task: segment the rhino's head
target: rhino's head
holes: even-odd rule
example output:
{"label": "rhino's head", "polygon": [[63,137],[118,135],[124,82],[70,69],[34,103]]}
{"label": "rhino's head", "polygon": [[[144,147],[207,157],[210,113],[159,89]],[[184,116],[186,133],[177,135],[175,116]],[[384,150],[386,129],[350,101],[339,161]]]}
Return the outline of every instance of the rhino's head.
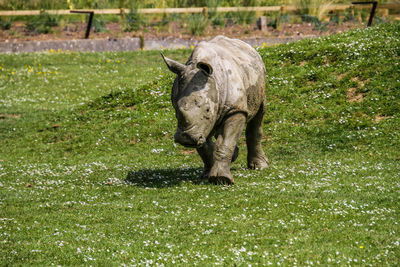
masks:
{"label": "rhino's head", "polygon": [[185,65],[162,56],[169,69],[177,75],[172,88],[171,100],[175,110],[178,123],[177,130],[174,137],[176,142],[188,147],[199,147],[203,145],[213,129],[217,120],[218,112],[218,94],[212,68],[208,63],[202,62],[191,62]]}

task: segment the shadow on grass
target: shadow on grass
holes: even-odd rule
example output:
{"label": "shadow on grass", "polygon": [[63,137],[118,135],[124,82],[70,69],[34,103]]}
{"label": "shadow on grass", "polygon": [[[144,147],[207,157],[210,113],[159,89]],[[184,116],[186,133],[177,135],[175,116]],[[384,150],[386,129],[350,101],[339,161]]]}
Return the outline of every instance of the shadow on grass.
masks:
{"label": "shadow on grass", "polygon": [[201,176],[203,169],[201,168],[173,168],[169,169],[144,169],[136,171],[132,171],[128,172],[125,182],[134,185],[144,187],[152,187],[157,188],[172,187],[180,184],[183,182],[191,182],[195,184],[206,184],[208,183],[207,179],[202,179]]}

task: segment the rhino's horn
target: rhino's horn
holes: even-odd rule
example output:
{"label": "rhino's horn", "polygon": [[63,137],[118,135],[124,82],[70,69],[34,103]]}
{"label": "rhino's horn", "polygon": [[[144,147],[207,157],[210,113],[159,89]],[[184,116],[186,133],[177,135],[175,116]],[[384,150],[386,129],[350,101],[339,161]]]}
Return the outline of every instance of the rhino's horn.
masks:
{"label": "rhino's horn", "polygon": [[169,69],[171,71],[176,74],[180,75],[181,74],[185,71],[186,67],[187,66],[183,64],[173,60],[166,57],[161,53],[162,57]]}

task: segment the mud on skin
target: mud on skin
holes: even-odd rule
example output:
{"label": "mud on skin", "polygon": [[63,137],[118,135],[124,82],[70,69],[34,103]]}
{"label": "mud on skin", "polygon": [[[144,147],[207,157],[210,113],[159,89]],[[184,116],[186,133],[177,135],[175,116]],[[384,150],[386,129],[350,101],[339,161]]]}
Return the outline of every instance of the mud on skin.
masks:
{"label": "mud on skin", "polygon": [[178,122],[177,129],[174,138],[177,143],[187,147],[195,147],[204,163],[203,177],[215,184],[234,184],[234,179],[230,171],[230,165],[237,157],[238,153],[237,142],[245,126],[246,128],[246,140],[248,152],[247,159],[248,169],[263,169],[269,167],[269,162],[261,146],[263,116],[265,111],[265,66],[257,51],[247,44],[237,39],[232,39],[222,36],[218,36],[211,40],[200,42],[194,49],[186,64],[179,63],[162,55],[165,62],[170,70],[177,75],[172,88],[171,98]]}

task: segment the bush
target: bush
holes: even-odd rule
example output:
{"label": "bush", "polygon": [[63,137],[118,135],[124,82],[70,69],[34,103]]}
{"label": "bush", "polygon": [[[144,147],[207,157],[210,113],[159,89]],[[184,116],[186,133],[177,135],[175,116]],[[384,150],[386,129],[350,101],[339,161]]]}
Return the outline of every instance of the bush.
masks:
{"label": "bush", "polygon": [[8,20],[2,20],[0,17],[0,28],[3,30],[9,30],[11,28],[11,24],[13,24]]}
{"label": "bush", "polygon": [[319,20],[318,17],[309,15],[301,15],[301,17],[304,22],[308,22],[314,24],[314,28],[317,30],[323,31],[326,30],[327,24],[328,23],[324,23]]}
{"label": "bush", "polygon": [[218,17],[213,17],[215,18],[211,19],[212,26],[217,27],[215,26],[225,27],[225,25],[226,23],[224,18]]}
{"label": "bush", "polygon": [[225,20],[218,12],[217,14],[217,9],[219,4],[218,0],[207,0],[208,14],[208,19],[210,20],[213,27],[219,26],[224,27],[225,25]]}
{"label": "bush", "polygon": [[25,26],[28,31],[33,32],[39,34],[44,33],[48,33],[52,32],[52,27],[57,26],[58,26],[58,17],[56,16],[51,15],[45,12],[41,12],[39,16],[36,16],[32,17],[30,21],[26,22]]}
{"label": "bush", "polygon": [[195,14],[191,16],[189,16],[189,18],[188,25],[190,33],[194,35],[199,35],[203,34],[205,30],[208,25],[209,21],[205,18],[203,14]]}
{"label": "bush", "polygon": [[143,15],[137,12],[138,7],[136,6],[131,8],[130,7],[130,12],[126,15],[125,20],[126,24],[125,31],[128,32],[137,31],[142,27],[145,22]]}
{"label": "bush", "polygon": [[270,20],[269,20],[267,24],[267,26],[271,27],[275,29],[277,29],[279,24],[279,22],[278,18],[274,18]]}
{"label": "bush", "polygon": [[337,14],[333,13],[330,13],[329,16],[329,21],[335,24],[340,24],[341,20],[340,22],[340,18]]}
{"label": "bush", "polygon": [[254,23],[256,21],[255,12],[237,12],[237,20],[238,24],[244,25]]}
{"label": "bush", "polygon": [[107,30],[106,25],[102,17],[95,17],[93,20],[93,26],[94,32],[106,32]]}

